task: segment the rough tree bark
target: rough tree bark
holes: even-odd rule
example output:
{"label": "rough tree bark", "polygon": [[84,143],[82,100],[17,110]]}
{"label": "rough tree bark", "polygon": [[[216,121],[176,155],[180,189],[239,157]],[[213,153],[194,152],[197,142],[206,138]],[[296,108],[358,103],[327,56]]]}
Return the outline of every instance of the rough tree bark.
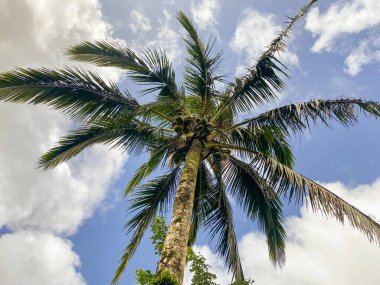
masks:
{"label": "rough tree bark", "polygon": [[194,199],[196,183],[196,179],[200,161],[202,146],[200,140],[194,140],[190,149],[187,154],[185,164],[181,174],[179,184],[175,195],[173,209],[173,216],[169,226],[163,248],[157,268],[157,274],[160,274],[163,270],[167,271],[175,277],[180,284],[183,284],[184,271],[186,264],[186,259],[191,221]]}

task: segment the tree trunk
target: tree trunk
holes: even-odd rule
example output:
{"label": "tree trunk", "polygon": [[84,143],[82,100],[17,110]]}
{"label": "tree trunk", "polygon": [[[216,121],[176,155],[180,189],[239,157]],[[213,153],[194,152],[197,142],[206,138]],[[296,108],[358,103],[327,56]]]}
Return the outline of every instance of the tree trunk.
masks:
{"label": "tree trunk", "polygon": [[180,181],[175,195],[173,209],[173,216],[169,226],[163,248],[157,268],[157,275],[164,271],[167,271],[176,278],[180,285],[183,283],[184,271],[186,264],[186,259],[191,221],[194,199],[196,183],[196,179],[199,166],[202,147],[200,140],[194,140],[190,149],[187,154],[185,164],[180,177]]}

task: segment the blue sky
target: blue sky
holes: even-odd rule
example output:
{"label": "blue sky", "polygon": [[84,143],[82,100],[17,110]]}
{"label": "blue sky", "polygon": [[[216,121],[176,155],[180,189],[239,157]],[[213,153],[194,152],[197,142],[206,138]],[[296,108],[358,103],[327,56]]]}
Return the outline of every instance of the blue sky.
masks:
{"label": "blue sky", "polygon": [[[129,240],[122,227],[128,219],[126,202],[120,195],[132,174],[145,157],[135,157],[102,147],[95,147],[52,171],[44,173],[34,168],[38,156],[52,146],[59,136],[63,135],[75,125],[60,114],[43,106],[18,106],[8,103],[0,103],[0,284],[9,285],[35,284],[64,285],[88,285],[109,284],[123,249]],[[306,1],[240,1],[196,0],[187,1],[169,0],[156,1],[96,0],[17,0],[1,0],[0,5],[0,72],[10,70],[17,66],[24,67],[46,66],[55,67],[78,64],[67,60],[63,54],[65,49],[81,41],[109,38],[120,40],[137,51],[142,47],[154,45],[164,48],[173,61],[177,71],[177,79],[181,79],[184,51],[181,39],[181,30],[175,18],[176,12],[181,9],[194,20],[203,38],[207,39],[211,33],[216,37],[215,51],[224,50],[221,72],[231,79],[249,67],[283,25],[286,17],[293,15]],[[374,0],[322,1],[318,2],[308,16],[297,24],[288,42],[288,53],[281,58],[289,67],[292,79],[287,81],[287,88],[276,105],[265,106],[262,110],[292,102],[320,98],[352,97],[379,101],[380,39],[380,1]],[[293,284],[297,285],[362,284],[374,285],[379,283],[380,249],[348,226],[344,226],[291,204],[286,206],[288,237],[287,264],[283,270],[273,268],[267,256],[265,241],[255,224],[248,222],[234,206],[234,213],[245,272],[259,284]],[[292,141],[298,171],[319,182],[368,213],[380,220],[380,135],[379,120],[362,116],[359,125],[347,129],[337,125],[332,130],[318,125],[309,133],[294,137]],[[124,274],[120,284],[134,284],[134,269],[139,268],[154,270],[157,260],[153,253],[148,234]],[[220,284],[228,284],[229,278],[221,263],[216,257],[206,235],[200,235],[195,249],[204,254],[218,276]],[[102,76],[111,78],[136,95],[139,91],[119,72],[113,69],[96,69]],[[151,99],[138,97],[143,102]],[[188,274],[185,284],[190,284]],[[86,69],[95,69],[85,64]]]}

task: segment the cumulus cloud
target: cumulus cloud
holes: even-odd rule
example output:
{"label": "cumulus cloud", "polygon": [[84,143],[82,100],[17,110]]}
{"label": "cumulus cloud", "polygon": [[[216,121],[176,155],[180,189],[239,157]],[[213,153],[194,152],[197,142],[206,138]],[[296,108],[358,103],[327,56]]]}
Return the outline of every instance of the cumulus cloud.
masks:
{"label": "cumulus cloud", "polygon": [[141,11],[136,10],[132,10],[130,13],[130,15],[132,22],[129,26],[134,33],[139,33],[148,31],[152,28],[150,24],[149,18],[144,15]]}
{"label": "cumulus cloud", "polygon": [[351,51],[347,57],[345,61],[346,68],[343,70],[353,76],[357,75],[358,73],[362,71],[363,66],[371,63],[380,62],[380,40],[379,35],[375,35],[367,38],[361,41],[358,47]]}
{"label": "cumulus cloud", "polygon": [[168,57],[174,64],[178,64],[182,52],[180,46],[180,37],[177,32],[173,29],[172,24],[173,18],[167,10],[163,10],[163,16],[159,20],[159,26],[156,38],[148,43],[149,46],[157,46],[163,49],[166,53]]}
{"label": "cumulus cloud", "polygon": [[[300,217],[288,217],[286,221],[288,234],[287,249],[287,262],[283,270],[275,269],[269,260],[265,238],[263,234],[256,232],[246,234],[239,242],[239,247],[243,265],[246,275],[254,279],[259,284],[285,285],[289,284],[328,285],[342,284],[351,285],[358,284],[377,285],[379,280],[378,271],[380,264],[380,250],[378,246],[369,242],[364,235],[347,225],[342,225],[334,220],[308,211],[304,205],[301,210]],[[352,189],[339,182],[326,184],[327,188],[331,189],[337,194],[364,211],[380,219],[380,179],[370,185],[361,185]],[[226,276],[226,269],[221,266],[215,255],[206,245],[197,249],[206,257],[207,263],[214,267],[212,271],[219,276],[219,283],[223,285],[230,283],[230,276]]]}
{"label": "cumulus cloud", "polygon": [[37,158],[50,147],[54,141],[70,127],[70,122],[58,113],[49,111],[42,107],[18,106],[11,104],[1,104],[0,112],[7,120],[0,120],[0,128],[4,137],[0,142],[0,149],[4,150],[0,158],[0,226],[7,226],[14,230],[32,227],[57,233],[73,234],[84,219],[89,217],[95,208],[105,196],[107,190],[114,178],[114,174],[118,174],[126,157],[115,151],[110,152],[106,147],[95,147],[85,153],[71,162],[63,164],[51,171],[43,172],[35,168]]}
{"label": "cumulus cloud", "polygon": [[[230,40],[229,45],[233,51],[239,54],[244,54],[244,56],[250,60],[248,64],[253,64],[255,59],[257,59],[265,49],[284,27],[276,23],[273,14],[262,13],[252,9],[248,9],[243,12],[241,19],[236,28],[233,38]],[[296,54],[288,51],[288,52],[281,55],[282,61],[289,64],[296,65],[298,64],[298,58]],[[238,73],[244,70],[240,67],[237,71]]]}
{"label": "cumulus cloud", "polygon": [[[79,257],[72,251],[71,244],[57,235],[70,235],[76,232],[85,219],[89,218],[102,201],[114,180],[121,171],[126,158],[119,153],[106,151],[105,147],[95,147],[81,155],[69,163],[64,163],[53,171],[45,172],[35,169],[37,159],[45,151],[61,136],[74,126],[59,113],[42,106],[25,106],[6,103],[0,103],[0,133],[0,227],[6,226],[12,233],[4,235],[0,238],[0,266],[1,270],[0,283],[10,285],[15,284],[64,284],[81,285],[85,283],[82,277],[76,271],[79,264]],[[2,59],[0,63],[0,71],[12,70],[15,66],[28,67],[42,66],[53,67],[74,64],[68,62],[63,54],[65,49],[81,41],[109,38],[113,36],[111,26],[104,20],[99,0],[71,0],[63,1],[23,0],[17,1],[5,0],[0,2],[0,54]],[[103,73],[114,79],[120,78],[120,73],[108,70]]]}
{"label": "cumulus cloud", "polygon": [[220,9],[220,5],[219,0],[200,0],[202,1],[197,1],[197,3],[193,2],[191,2],[191,12],[195,22],[199,28],[204,30],[210,28],[214,30],[217,24],[217,18],[216,20],[217,14],[218,14]]}
{"label": "cumulus cloud", "polygon": [[372,28],[380,24],[380,2],[376,0],[353,0],[349,1],[335,1],[325,12],[321,13],[319,8],[312,9],[307,16],[305,28],[314,34],[318,38],[312,47],[312,51],[317,52],[330,51],[338,38],[348,34],[356,34],[364,30]]}
{"label": "cumulus cloud", "polygon": [[18,285],[22,284],[37,285],[84,285],[85,283],[81,274],[77,272],[80,262],[79,257],[72,251],[72,244],[68,241],[48,233],[21,231],[16,233],[6,234],[0,237],[0,266],[1,270],[0,279],[0,283],[6,285]]}
{"label": "cumulus cloud", "polygon": [[78,0],[59,1],[25,0],[19,1],[5,0],[1,2],[0,17],[0,36],[1,40],[0,47],[0,53],[2,58],[0,68],[2,70],[12,69],[16,66],[54,66],[63,64],[66,60],[62,55],[65,49],[81,41],[109,37],[111,34],[111,26],[103,19],[98,0]]}

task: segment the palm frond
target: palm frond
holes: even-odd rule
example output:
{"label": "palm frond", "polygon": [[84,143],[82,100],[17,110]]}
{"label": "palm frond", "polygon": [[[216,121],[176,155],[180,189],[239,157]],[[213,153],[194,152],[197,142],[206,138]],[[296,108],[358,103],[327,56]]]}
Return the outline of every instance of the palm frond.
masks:
{"label": "palm frond", "polygon": [[255,65],[247,70],[247,74],[241,77],[236,78],[235,81],[228,86],[226,92],[226,98],[219,107],[214,119],[215,120],[223,113],[224,109],[230,106],[233,108],[234,112],[247,112],[259,105],[272,102],[277,99],[276,92],[283,90],[285,86],[284,81],[275,73],[277,72],[287,77],[288,76],[282,63],[275,57],[275,53],[278,52],[285,51],[286,45],[284,40],[289,34],[293,25],[309,11],[312,6],[318,0],[312,0],[298,12],[295,16],[291,18],[286,27],[271,43],[262,54]]}
{"label": "palm frond", "polygon": [[111,117],[117,114],[119,116],[133,116],[135,111],[139,106],[138,102],[127,93],[123,95],[118,88],[113,82],[106,83],[95,73],[82,71],[78,69],[72,69],[68,68],[60,70],[53,70],[45,68],[35,69],[25,69],[19,68],[13,71],[0,74],[0,100],[5,101],[18,103],[45,104],[62,111],[76,121],[90,121],[102,117]]}
{"label": "palm frond", "polygon": [[124,271],[130,259],[134,254],[146,230],[156,215],[158,211],[166,211],[171,198],[174,194],[179,178],[180,168],[177,167],[167,174],[154,179],[146,184],[141,186],[131,201],[130,212],[137,212],[128,222],[126,226],[127,230],[127,234],[133,232],[132,239],[124,250],[123,255],[120,260],[120,264],[111,283],[116,284]]}
{"label": "palm frond", "polygon": [[351,205],[341,198],[329,190],[299,173],[269,157],[258,153],[251,164],[258,172],[262,174],[265,179],[270,186],[277,190],[278,194],[289,198],[290,201],[294,200],[298,203],[303,201],[307,197],[313,211],[320,211],[327,216],[335,217],[339,222],[344,223],[347,218],[349,224],[366,235],[370,242],[374,241],[380,244],[380,225],[371,218],[370,215],[365,214],[357,208]]}
{"label": "palm frond", "polygon": [[275,73],[278,72],[288,78],[288,76],[284,69],[284,66],[276,60],[268,57],[265,61],[263,60],[256,64],[255,66],[248,70],[249,73],[241,77],[235,79],[235,82],[229,84],[225,93],[226,97],[221,104],[215,117],[217,119],[229,105],[235,113],[243,113],[251,111],[260,105],[278,100],[277,93],[283,91],[285,87],[285,83],[281,77]]}
{"label": "palm frond", "polygon": [[340,99],[330,100],[312,100],[305,102],[295,103],[276,108],[250,119],[245,120],[231,127],[233,129],[243,125],[254,126],[264,126],[281,128],[284,132],[289,133],[303,132],[320,121],[324,125],[328,127],[332,127],[332,122],[337,122],[346,127],[353,125],[357,123],[360,112],[377,118],[380,117],[380,104],[376,102],[359,99],[345,98]]}
{"label": "palm frond", "polygon": [[134,51],[124,46],[120,42],[112,41],[95,41],[93,42],[85,42],[71,48],[67,52],[71,59],[78,61],[92,63],[98,66],[109,67],[117,67],[128,71],[131,78],[137,82],[143,84],[147,84],[151,86],[145,89],[142,93],[146,94],[152,92],[158,91],[159,97],[168,98],[176,100],[179,99],[175,79],[175,73],[169,60],[163,50],[153,49],[146,49],[142,52],[142,56],[138,56]]}
{"label": "palm frond", "polygon": [[230,192],[247,214],[248,217],[253,220],[258,220],[258,224],[265,233],[267,238],[268,249],[270,258],[274,264],[281,266],[285,263],[285,244],[286,234],[284,226],[284,222],[282,212],[282,204],[276,192],[266,182],[249,164],[230,156],[230,159],[225,163],[225,167],[223,173]]}
{"label": "palm frond", "polygon": [[271,43],[268,47],[266,51],[264,52],[259,60],[262,59],[269,57],[273,57],[274,54],[278,52],[285,52],[286,50],[286,45],[285,38],[289,36],[290,33],[292,28],[296,22],[302,18],[305,14],[309,12],[312,7],[318,0],[311,0],[308,4],[302,7],[294,17],[289,17],[289,21],[285,29],[279,33],[279,34]]}
{"label": "palm frond", "polygon": [[141,182],[144,179],[154,171],[155,171],[160,164],[162,165],[165,164],[167,157],[169,146],[170,145],[166,144],[165,145],[157,149],[151,150],[151,152],[149,160],[140,166],[136,171],[134,175],[129,182],[124,192],[124,196],[127,197]]}
{"label": "palm frond", "polygon": [[208,194],[208,204],[205,212],[206,212],[204,224],[212,239],[217,237],[216,251],[223,259],[229,270],[233,273],[233,277],[237,280],[244,280],[244,275],[240,259],[237,240],[234,227],[232,208],[227,197],[223,186],[216,184],[214,187],[214,191]]}
{"label": "palm frond", "polygon": [[205,204],[207,200],[207,196],[213,189],[212,178],[207,168],[207,166],[203,161],[198,170],[194,199],[194,204],[193,209],[192,220],[190,229],[189,242],[189,246],[191,246],[195,243],[197,236],[198,231],[203,221]]}
{"label": "palm frond", "polygon": [[62,163],[77,155],[83,150],[96,144],[103,144],[108,145],[112,148],[121,148],[122,150],[137,154],[150,147],[154,147],[168,139],[163,136],[155,133],[155,128],[147,126],[143,126],[142,123],[134,122],[133,121],[126,125],[122,125],[120,121],[115,125],[113,120],[102,120],[100,125],[93,124],[82,127],[72,132],[68,135],[60,139],[57,144],[41,157],[38,163],[38,166],[45,170],[53,168]]}
{"label": "palm frond", "polygon": [[291,148],[286,139],[286,134],[280,128],[275,125],[268,126],[264,125],[253,125],[246,128],[235,127],[230,130],[230,138],[231,144],[245,148],[242,150],[237,150],[238,154],[244,159],[251,159],[254,157],[254,153],[245,151],[245,149],[253,150],[274,158],[278,161],[290,167],[294,166],[294,159]]}
{"label": "palm frond", "polygon": [[187,35],[184,39],[188,54],[186,60],[188,64],[185,68],[185,73],[184,78],[186,87],[191,93],[201,97],[203,106],[201,112],[202,115],[212,108],[213,104],[211,98],[214,92],[213,88],[215,81],[222,81],[222,77],[215,76],[215,72],[218,68],[220,62],[221,54],[220,52],[213,57],[209,57],[214,43],[210,41],[206,44],[201,41],[195,28],[192,23],[183,12],[179,12],[177,18],[182,26],[186,31]]}

